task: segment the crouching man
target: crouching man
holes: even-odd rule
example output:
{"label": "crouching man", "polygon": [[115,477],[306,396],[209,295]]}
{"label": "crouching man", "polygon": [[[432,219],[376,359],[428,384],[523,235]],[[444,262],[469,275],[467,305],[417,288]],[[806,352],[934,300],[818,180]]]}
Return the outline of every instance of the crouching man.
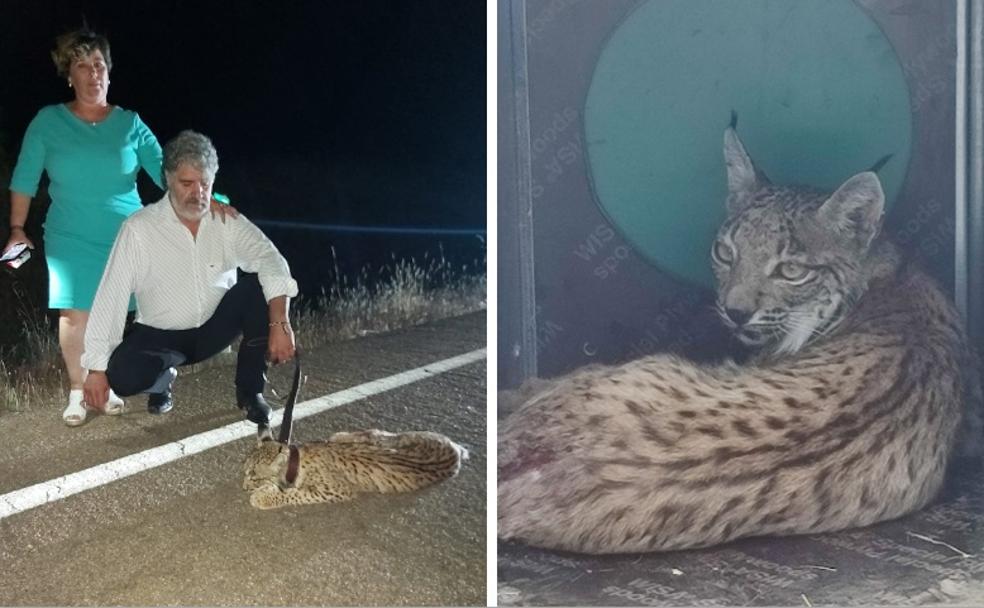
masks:
{"label": "crouching man", "polygon": [[[121,225],[94,300],[85,336],[82,366],[89,371],[84,384],[84,398],[90,409],[106,403],[109,387],[122,397],[148,392],[148,412],[161,415],[173,407],[171,388],[179,366],[201,362],[226,348],[238,335],[242,335],[235,376],[236,400],[248,420],[260,425],[268,424],[271,410],[262,395],[267,358],[273,364],[290,360],[295,354],[294,335],[288,321],[289,298],[298,292],[285,259],[261,231],[243,216],[224,222],[209,216],[209,204],[219,159],[210,139],[198,133],[185,130],[164,147],[163,171],[168,189],[163,199],[133,214]],[[136,297],[137,314],[130,332],[122,336],[131,293]],[[246,273],[237,282],[237,267]]]}

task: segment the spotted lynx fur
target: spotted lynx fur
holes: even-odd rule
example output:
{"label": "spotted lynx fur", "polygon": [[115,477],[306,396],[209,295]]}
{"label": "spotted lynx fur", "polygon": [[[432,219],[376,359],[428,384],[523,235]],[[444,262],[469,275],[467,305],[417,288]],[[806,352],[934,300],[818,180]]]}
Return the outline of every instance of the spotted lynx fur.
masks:
{"label": "spotted lynx fur", "polygon": [[325,441],[299,445],[299,464],[296,479],[291,482],[287,481],[288,446],[277,441],[263,440],[245,460],[243,489],[250,491],[250,505],[262,509],[270,509],[290,505],[345,501],[362,492],[392,493],[413,491],[450,478],[458,472],[463,458],[467,457],[467,451],[442,435],[429,432],[390,433],[377,430],[337,433]]}
{"label": "spotted lynx fur", "polygon": [[957,455],[976,457],[981,430],[981,393],[975,362],[956,311],[929,277],[901,260],[897,249],[880,232],[885,197],[876,174],[867,171],[850,178],[833,194],[771,184],[750,159],[732,126],[725,133],[729,217],[720,229],[712,250],[721,318],[758,355],[747,365],[702,366],[673,356],[655,354],[617,367],[592,366],[563,377],[522,405],[501,424],[498,448],[498,536],[548,548],[598,553],[670,550],[713,545],[748,536],[816,533],[865,525],[900,516],[925,506],[940,490],[948,464]]}

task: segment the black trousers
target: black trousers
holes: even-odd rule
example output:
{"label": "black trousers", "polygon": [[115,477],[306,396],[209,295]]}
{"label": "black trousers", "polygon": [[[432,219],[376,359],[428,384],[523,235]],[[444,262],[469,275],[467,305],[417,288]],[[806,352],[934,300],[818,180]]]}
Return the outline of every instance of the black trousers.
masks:
{"label": "black trousers", "polygon": [[168,368],[200,362],[222,351],[241,333],[243,338],[239,348],[235,379],[236,388],[248,393],[258,393],[263,391],[268,337],[268,307],[256,274],[252,273],[241,273],[239,280],[223,297],[211,318],[198,328],[183,330],[161,330],[135,322],[112,354],[108,363],[107,376],[111,387],[118,395],[128,396],[147,391]]}

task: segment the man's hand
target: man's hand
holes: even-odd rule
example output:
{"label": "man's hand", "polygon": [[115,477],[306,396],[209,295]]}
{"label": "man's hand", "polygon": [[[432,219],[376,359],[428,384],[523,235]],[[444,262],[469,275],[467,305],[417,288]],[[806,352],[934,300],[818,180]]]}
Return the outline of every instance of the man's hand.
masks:
{"label": "man's hand", "polygon": [[110,387],[105,371],[94,371],[90,370],[83,385],[84,398],[87,408],[104,412],[106,404],[108,400]]}
{"label": "man's hand", "polygon": [[267,359],[274,365],[291,360],[294,356],[295,352],[295,344],[293,331],[289,324],[274,324],[270,326],[268,341]]}

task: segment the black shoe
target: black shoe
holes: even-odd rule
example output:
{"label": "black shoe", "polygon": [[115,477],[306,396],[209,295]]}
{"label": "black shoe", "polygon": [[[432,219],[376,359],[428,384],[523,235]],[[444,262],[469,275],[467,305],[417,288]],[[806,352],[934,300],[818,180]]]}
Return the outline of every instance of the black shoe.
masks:
{"label": "black shoe", "polygon": [[272,408],[265,400],[262,393],[252,393],[246,392],[237,388],[237,404],[239,408],[244,411],[246,415],[246,419],[258,425],[269,425]]}
{"label": "black shoe", "polygon": [[147,408],[149,413],[155,415],[165,414],[173,408],[173,401],[171,392],[169,391],[164,393],[150,393],[148,396]]}
{"label": "black shoe", "polygon": [[175,379],[178,374],[176,369],[172,367],[166,370],[160,375],[155,383],[149,388],[147,409],[150,414],[157,415],[166,413],[173,408],[173,402],[171,388]]}

